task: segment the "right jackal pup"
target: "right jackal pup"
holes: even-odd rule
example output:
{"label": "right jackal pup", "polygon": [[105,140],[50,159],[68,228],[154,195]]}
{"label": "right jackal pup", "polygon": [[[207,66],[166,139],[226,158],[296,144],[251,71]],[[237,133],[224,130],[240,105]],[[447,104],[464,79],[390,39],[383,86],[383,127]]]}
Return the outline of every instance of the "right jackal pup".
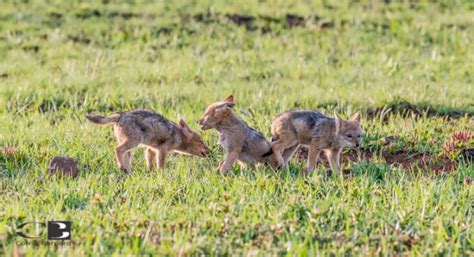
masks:
{"label": "right jackal pup", "polygon": [[321,151],[324,151],[328,159],[331,168],[334,173],[340,173],[340,158],[341,152],[344,147],[349,147],[354,148],[358,147],[361,135],[360,120],[360,113],[358,112],[349,120],[344,120],[334,111],[335,118],[329,118],[318,112],[308,111],[294,111],[280,114],[272,123],[271,133],[273,137],[272,150],[268,154],[273,153],[276,157],[280,165],[287,166],[288,161],[295,152],[300,144],[308,146],[308,155],[306,172],[311,173],[314,171]]}
{"label": "right jackal pup", "polygon": [[218,131],[220,143],[226,153],[225,158],[220,164],[218,169],[225,175],[232,167],[236,160],[252,165],[258,163],[265,163],[276,169],[277,165],[277,160],[273,154],[265,157],[263,155],[271,149],[271,143],[259,132],[250,127],[243,121],[233,113],[234,102],[233,95],[227,97],[224,101],[215,103],[211,105],[207,108],[203,117],[198,120],[202,130],[206,130],[214,128]]}
{"label": "right jackal pup", "polygon": [[132,153],[132,149],[140,145],[146,146],[145,155],[148,168],[156,167],[156,161],[160,169],[164,167],[167,154],[172,151],[186,153],[202,157],[206,157],[210,152],[209,148],[204,143],[201,136],[187,125],[183,119],[180,119],[178,125],[168,120],[161,115],[149,110],[138,109],[113,115],[107,117],[87,115],[86,118],[92,122],[98,124],[106,124],[113,123],[114,133],[118,141],[118,145],[115,149],[116,157],[119,167],[127,173],[131,171],[130,164]]}

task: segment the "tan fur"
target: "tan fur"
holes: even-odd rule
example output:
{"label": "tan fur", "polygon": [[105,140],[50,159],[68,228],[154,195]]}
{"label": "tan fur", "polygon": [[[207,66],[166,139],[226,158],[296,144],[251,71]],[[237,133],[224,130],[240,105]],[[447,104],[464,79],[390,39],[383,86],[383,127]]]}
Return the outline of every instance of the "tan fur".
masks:
{"label": "tan fur", "polygon": [[360,114],[356,113],[349,121],[343,120],[335,111],[335,118],[329,118],[318,112],[306,111],[294,111],[280,114],[272,123],[272,135],[274,139],[272,146],[273,153],[276,157],[280,165],[287,166],[289,160],[300,145],[308,146],[308,155],[306,172],[312,173],[316,166],[320,154],[323,150],[327,157],[332,170],[336,173],[340,173],[340,156],[341,152],[344,147],[358,147],[360,139],[362,133],[360,127]]}
{"label": "tan fur", "polygon": [[178,125],[168,120],[159,114],[149,110],[144,110],[138,109],[113,115],[108,117],[87,115],[87,119],[97,124],[108,124],[113,123],[114,133],[119,145],[115,149],[117,163],[126,173],[131,171],[130,164],[133,148],[143,144],[146,148],[145,153],[146,161],[148,168],[157,167],[161,169],[164,167],[167,154],[172,151],[180,152],[205,157],[211,152],[203,141],[201,136],[187,125],[183,119],[180,119]]}
{"label": "tan fur", "polygon": [[264,163],[276,168],[277,166],[277,161],[274,155],[263,157],[263,155],[271,149],[271,143],[259,132],[250,127],[243,121],[233,113],[232,109],[235,104],[232,94],[221,102],[214,103],[207,108],[203,117],[197,121],[201,126],[202,130],[215,129],[218,131],[220,143],[224,149],[226,154],[218,169],[225,175],[232,167],[236,160],[237,161],[248,164],[253,165],[257,163]]}

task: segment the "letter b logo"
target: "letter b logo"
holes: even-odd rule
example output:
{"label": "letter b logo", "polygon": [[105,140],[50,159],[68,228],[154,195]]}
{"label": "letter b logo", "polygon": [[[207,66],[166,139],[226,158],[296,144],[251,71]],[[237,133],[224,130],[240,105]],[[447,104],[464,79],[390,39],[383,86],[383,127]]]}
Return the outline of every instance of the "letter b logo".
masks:
{"label": "letter b logo", "polygon": [[70,240],[71,238],[71,222],[69,221],[48,221],[48,240]]}

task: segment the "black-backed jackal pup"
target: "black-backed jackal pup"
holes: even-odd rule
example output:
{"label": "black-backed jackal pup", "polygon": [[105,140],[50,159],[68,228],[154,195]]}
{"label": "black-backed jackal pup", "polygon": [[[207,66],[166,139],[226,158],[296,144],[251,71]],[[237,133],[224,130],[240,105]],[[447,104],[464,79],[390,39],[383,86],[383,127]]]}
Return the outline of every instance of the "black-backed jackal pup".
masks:
{"label": "black-backed jackal pup", "polygon": [[349,120],[344,120],[334,111],[335,118],[329,118],[318,112],[308,111],[292,111],[283,113],[278,116],[273,120],[271,131],[273,137],[272,150],[265,155],[273,153],[276,157],[280,165],[286,167],[290,159],[300,145],[308,146],[308,152],[307,167],[304,173],[312,173],[314,170],[321,152],[324,151],[328,159],[331,169],[335,173],[340,173],[340,158],[341,152],[344,147],[348,147],[355,148],[359,146],[360,139],[362,132],[360,126],[360,113],[358,112]]}
{"label": "black-backed jackal pup", "polygon": [[148,168],[164,168],[166,157],[168,153],[173,151],[204,157],[209,156],[210,150],[203,141],[202,137],[188,126],[183,119],[180,119],[178,125],[168,120],[161,115],[150,110],[139,109],[112,115],[107,117],[87,115],[86,118],[92,122],[98,124],[113,124],[114,133],[119,145],[115,149],[116,159],[119,167],[127,173],[131,171],[130,165],[132,154],[132,150],[137,146],[142,145],[146,147],[145,154],[146,162]]}
{"label": "black-backed jackal pup", "polygon": [[246,163],[252,166],[258,163],[265,163],[276,169],[277,165],[277,160],[273,154],[263,157],[263,155],[271,149],[271,144],[261,133],[250,127],[243,121],[233,113],[234,102],[233,95],[227,97],[224,101],[215,103],[208,106],[202,118],[197,121],[203,131],[214,128],[218,131],[220,145],[225,149],[225,158],[220,164],[218,169],[224,175],[231,169],[237,160],[241,164]]}

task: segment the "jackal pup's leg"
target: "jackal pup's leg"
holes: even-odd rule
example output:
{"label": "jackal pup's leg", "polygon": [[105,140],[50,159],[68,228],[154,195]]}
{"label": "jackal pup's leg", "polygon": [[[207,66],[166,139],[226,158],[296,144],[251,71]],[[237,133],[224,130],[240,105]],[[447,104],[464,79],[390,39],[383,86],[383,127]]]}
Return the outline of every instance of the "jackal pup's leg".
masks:
{"label": "jackal pup's leg", "polygon": [[285,133],[286,134],[279,135],[277,140],[273,142],[272,143],[272,149],[278,162],[279,166],[283,167],[287,167],[287,160],[286,162],[283,156],[285,150],[289,148],[292,148],[297,142],[296,137],[295,139],[294,135]]}
{"label": "jackal pup's leg", "polygon": [[168,149],[164,148],[159,148],[157,152],[158,158],[158,167],[159,169],[163,169],[165,166],[165,161],[168,153]]}
{"label": "jackal pup's leg", "polygon": [[230,170],[237,159],[239,155],[239,152],[235,151],[231,152],[227,152],[224,160],[221,164],[219,168],[219,171],[224,175],[226,175],[227,171]]}
{"label": "jackal pup's leg", "polygon": [[147,147],[145,151],[145,155],[146,163],[147,167],[149,170],[154,169],[157,167],[157,155],[155,150],[150,147]]}
{"label": "jackal pup's leg", "polygon": [[298,149],[299,145],[298,144],[284,150],[282,156],[284,161],[284,165],[287,166],[289,161]]}
{"label": "jackal pup's leg", "polygon": [[123,156],[123,162],[129,165],[129,169],[131,170],[131,162],[133,154],[133,150],[130,150],[126,152]]}
{"label": "jackal pup's leg", "polygon": [[130,165],[131,155],[130,151],[138,145],[138,143],[130,140],[126,140],[121,143],[115,148],[116,158],[118,164],[121,169],[128,173],[129,172],[131,171]]}
{"label": "jackal pup's leg", "polygon": [[340,157],[342,149],[332,149],[328,150],[325,150],[326,155],[331,169],[334,174],[339,174],[341,173],[340,168]]}
{"label": "jackal pup's leg", "polygon": [[309,174],[313,174],[312,173],[316,167],[319,157],[321,150],[317,145],[313,144],[310,144],[308,148],[307,166],[305,172],[305,173]]}

